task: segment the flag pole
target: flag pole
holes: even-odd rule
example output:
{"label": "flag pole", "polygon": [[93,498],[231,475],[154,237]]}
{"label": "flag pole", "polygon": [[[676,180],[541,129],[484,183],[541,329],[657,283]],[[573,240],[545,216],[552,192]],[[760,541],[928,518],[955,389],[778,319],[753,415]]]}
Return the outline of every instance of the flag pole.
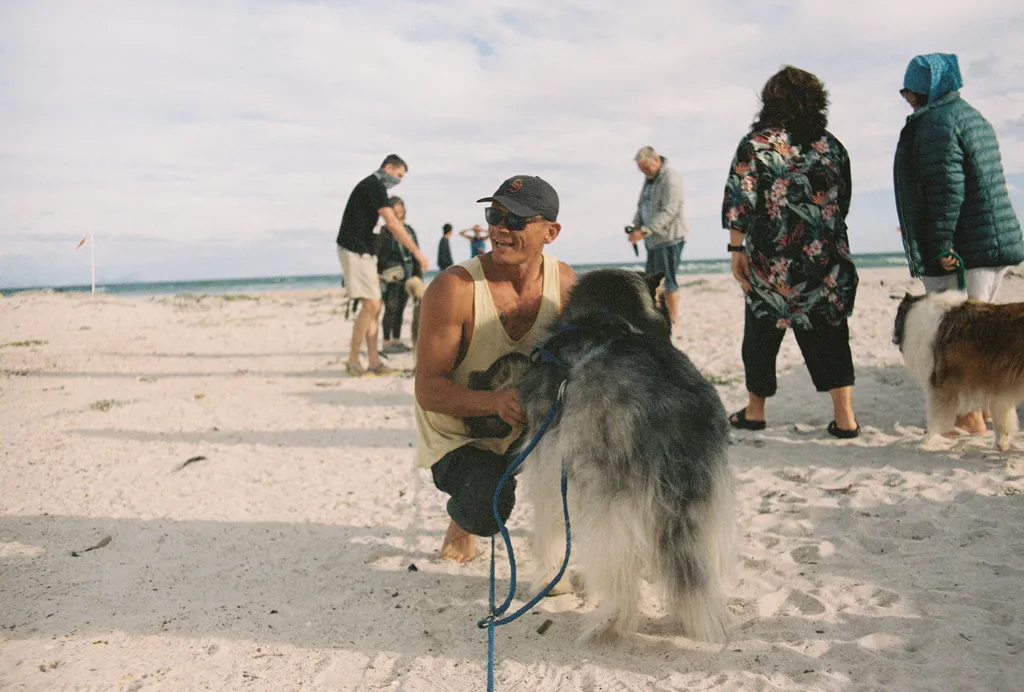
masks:
{"label": "flag pole", "polygon": [[90,244],[91,266],[91,290],[94,295],[95,291],[95,247],[94,232],[90,231],[76,246],[76,250],[88,241],[92,241]]}

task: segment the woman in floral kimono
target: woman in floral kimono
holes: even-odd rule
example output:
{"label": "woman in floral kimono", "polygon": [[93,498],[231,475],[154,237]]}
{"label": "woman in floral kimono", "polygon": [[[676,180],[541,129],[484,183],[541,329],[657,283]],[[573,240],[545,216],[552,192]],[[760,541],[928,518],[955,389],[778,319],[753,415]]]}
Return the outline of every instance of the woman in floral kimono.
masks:
{"label": "woman in floral kimono", "polygon": [[817,391],[830,393],[836,415],[826,430],[837,438],[855,438],[859,432],[851,401],[854,376],[847,321],[853,307],[858,278],[850,253],[845,220],[851,200],[850,160],[844,147],[826,128],[828,95],[818,77],[789,65],[767,80],[761,95],[762,107],[749,133],[741,141],[733,159],[725,191],[722,216],[723,227],[729,230],[733,274],[744,290],[746,305],[742,351],[749,405],[729,417],[732,427],[750,430],[765,429],[765,400],[776,393],[776,357],[787,328],[792,328]]}

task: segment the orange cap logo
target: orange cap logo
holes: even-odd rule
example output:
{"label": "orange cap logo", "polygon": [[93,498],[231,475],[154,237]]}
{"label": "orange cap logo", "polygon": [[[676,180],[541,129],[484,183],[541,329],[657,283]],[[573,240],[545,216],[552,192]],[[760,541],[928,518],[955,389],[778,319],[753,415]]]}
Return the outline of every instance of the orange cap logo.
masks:
{"label": "orange cap logo", "polygon": [[514,194],[519,192],[523,188],[523,183],[521,179],[515,179],[508,184],[507,188],[509,192]]}

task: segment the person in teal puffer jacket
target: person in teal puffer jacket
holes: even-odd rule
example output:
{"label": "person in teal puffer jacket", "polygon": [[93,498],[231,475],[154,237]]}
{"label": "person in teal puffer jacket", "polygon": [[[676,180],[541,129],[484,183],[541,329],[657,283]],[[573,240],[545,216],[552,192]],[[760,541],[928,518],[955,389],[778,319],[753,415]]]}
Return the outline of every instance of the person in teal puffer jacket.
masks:
{"label": "person in teal puffer jacket", "polygon": [[[927,293],[957,288],[957,270],[962,260],[969,297],[992,303],[1008,267],[1024,262],[1024,237],[1008,193],[995,132],[990,123],[958,94],[963,84],[956,55],[936,53],[913,57],[906,70],[901,94],[913,109],[900,135],[894,166],[896,203],[903,240],[912,275],[922,279]],[[958,417],[956,426],[970,432],[984,432],[986,428],[981,411],[976,411]]]}
{"label": "person in teal puffer jacket", "polygon": [[914,109],[901,133],[894,164],[896,203],[904,243],[912,275],[921,277],[928,291],[955,287],[957,260],[949,254],[951,250],[961,257],[966,271],[970,296],[991,302],[1006,268],[1024,262],[1024,242],[1020,222],[1011,204],[1002,167],[997,138],[991,124],[958,93],[963,83],[955,54],[929,54],[915,57],[907,67],[901,94]]}

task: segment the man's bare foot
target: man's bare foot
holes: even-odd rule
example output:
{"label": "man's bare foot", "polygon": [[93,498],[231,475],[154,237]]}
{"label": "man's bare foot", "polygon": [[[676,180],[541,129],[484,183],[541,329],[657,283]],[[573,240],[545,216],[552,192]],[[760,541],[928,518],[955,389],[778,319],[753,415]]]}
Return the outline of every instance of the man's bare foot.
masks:
{"label": "man's bare foot", "polygon": [[440,553],[440,558],[444,560],[453,560],[462,564],[469,562],[480,554],[476,549],[475,535],[469,533],[465,531],[453,521],[451,521],[444,539]]}

